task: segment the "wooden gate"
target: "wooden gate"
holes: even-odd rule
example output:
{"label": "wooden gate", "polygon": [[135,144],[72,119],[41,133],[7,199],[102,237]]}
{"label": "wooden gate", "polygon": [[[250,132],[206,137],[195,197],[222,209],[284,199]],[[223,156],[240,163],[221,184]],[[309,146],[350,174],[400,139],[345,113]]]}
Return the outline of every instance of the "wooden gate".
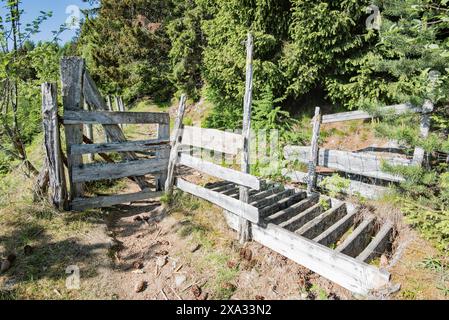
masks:
{"label": "wooden gate", "polygon": [[[102,207],[154,198],[161,196],[166,176],[170,151],[170,143],[169,131],[170,119],[168,113],[134,112],[111,112],[85,67],[83,58],[70,57],[61,60],[61,72],[63,107],[64,112],[63,116],[55,119],[48,118],[57,128],[58,119],[64,126],[66,139],[68,178],[70,189],[68,197],[68,209],[77,211],[91,208]],[[86,197],[85,183],[104,180],[113,180],[122,178],[129,178],[139,186],[140,192],[128,194],[93,197]],[[122,130],[122,124],[156,124],[158,128],[156,138],[142,141],[128,141]],[[95,124],[102,125],[107,142],[101,143],[94,143],[91,138],[84,135],[84,128]],[[52,114],[57,114],[56,87],[47,84],[43,86],[43,97],[51,97],[46,100],[47,109],[52,109]],[[90,155],[90,160],[95,153],[102,158],[103,162],[86,162],[86,155]],[[110,153],[117,153],[120,158],[119,162],[114,161]],[[51,152],[46,153],[60,154],[59,148],[52,148]],[[150,184],[151,179],[146,175],[151,175],[154,180],[154,185]]]}

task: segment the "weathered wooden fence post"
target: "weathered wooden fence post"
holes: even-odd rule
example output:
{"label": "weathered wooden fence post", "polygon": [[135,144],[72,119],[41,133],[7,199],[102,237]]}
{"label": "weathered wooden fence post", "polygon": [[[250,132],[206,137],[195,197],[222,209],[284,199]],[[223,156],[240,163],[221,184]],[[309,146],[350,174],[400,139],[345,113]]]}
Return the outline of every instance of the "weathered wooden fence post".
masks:
{"label": "weathered wooden fence post", "polygon": [[[158,127],[157,135],[157,139],[162,140],[169,140],[170,138],[170,124],[159,124]],[[162,191],[165,187],[165,183],[167,179],[168,171],[168,167],[167,170],[162,173],[156,180],[157,186],[157,191]]]}
{"label": "weathered wooden fence post", "polygon": [[[93,124],[86,124],[85,126],[86,132],[86,136],[92,144],[93,142],[94,144],[94,137]],[[85,100],[84,102],[84,106],[87,112],[88,111],[92,111],[91,107],[90,106]],[[88,154],[88,159],[90,162],[94,162],[95,160],[95,155],[93,154]]]}
{"label": "weathered wooden fence post", "polygon": [[44,141],[46,156],[46,165],[48,166],[51,195],[52,202],[57,209],[62,210],[66,208],[67,193],[66,184],[63,161],[62,162],[60,135],[58,119],[57,88],[55,84],[45,83],[42,86],[42,108],[44,137]]}
{"label": "weathered wooden fence post", "polygon": [[[254,43],[252,34],[248,33],[246,44],[247,53],[246,66],[246,81],[244,103],[244,113],[242,133],[244,142],[242,156],[241,171],[245,173],[250,173],[250,140],[251,118],[252,95],[253,85],[253,51]],[[239,217],[239,242],[242,244],[250,240],[251,236],[251,223],[243,217]],[[240,187],[240,202],[249,203],[249,190],[245,187]]]}
{"label": "weathered wooden fence post", "polygon": [[169,161],[168,165],[167,176],[165,183],[165,192],[170,198],[173,192],[175,167],[177,162],[180,144],[180,140],[182,136],[183,125],[183,121],[185,112],[186,102],[186,96],[182,95],[180,100],[179,105],[177,116],[174,125],[171,138],[171,149]]}
{"label": "weathered wooden fence post", "polygon": [[[424,104],[422,108],[421,122],[420,125],[420,137],[424,139],[428,137],[430,131],[431,121],[430,115],[433,111],[434,109],[434,105],[431,101],[427,100]],[[422,166],[423,162],[424,162],[425,150],[420,147],[416,147],[414,152],[413,159],[413,164],[417,165]]]}
{"label": "weathered wooden fence post", "polygon": [[[82,91],[84,71],[84,60],[77,57],[66,57],[61,60],[61,71],[62,93],[64,111],[79,111],[83,110],[83,96]],[[73,183],[72,168],[83,165],[83,159],[81,155],[71,155],[71,145],[82,144],[83,142],[83,125],[65,125],[66,140],[68,159],[68,167],[70,183],[70,200],[83,196],[84,190],[84,183]]]}
{"label": "weathered wooden fence post", "polygon": [[321,123],[322,119],[321,114],[320,107],[316,107],[315,112],[313,127],[313,131],[311,145],[311,150],[308,167],[308,176],[307,183],[308,181],[307,191],[310,195],[316,188],[317,183],[317,179],[316,168],[318,164],[319,149],[318,142],[319,144],[319,139]]}

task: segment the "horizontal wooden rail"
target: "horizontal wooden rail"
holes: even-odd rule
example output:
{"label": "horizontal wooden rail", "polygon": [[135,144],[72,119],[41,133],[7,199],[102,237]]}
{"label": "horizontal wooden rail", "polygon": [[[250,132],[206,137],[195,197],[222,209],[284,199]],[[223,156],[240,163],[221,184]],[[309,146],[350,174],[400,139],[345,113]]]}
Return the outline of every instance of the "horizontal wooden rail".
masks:
{"label": "horizontal wooden rail", "polygon": [[155,192],[144,191],[130,194],[107,196],[103,196],[92,198],[75,198],[71,203],[71,210],[76,211],[81,211],[93,208],[110,207],[110,206],[132,202],[147,200],[156,198],[160,198],[163,194],[162,192]]}
{"label": "horizontal wooden rail", "polygon": [[243,148],[243,136],[238,134],[233,133],[214,129],[208,129],[193,127],[186,126],[183,130],[182,137],[182,145],[187,145],[216,151],[221,152],[226,154],[237,155]]}
{"label": "horizontal wooden rail", "polygon": [[97,144],[92,144],[72,145],[71,150],[71,154],[94,154],[114,152],[129,152],[131,151],[136,152],[153,151],[165,149],[170,149],[169,140],[159,139],[152,140],[136,141],[118,142]]}
{"label": "horizontal wooden rail", "polygon": [[219,193],[196,185],[188,182],[180,178],[177,178],[176,183],[176,187],[181,190],[190,194],[208,201],[218,206],[250,221],[250,222],[257,223],[259,222],[259,211],[257,208],[236,199],[223,195]]}
{"label": "horizontal wooden rail", "polygon": [[[402,177],[383,172],[382,169],[382,162],[384,161],[390,165],[402,165],[407,166],[412,165],[412,161],[407,159],[387,157],[383,158],[370,154],[356,153],[336,150],[320,149],[319,156],[318,166],[321,166],[340,171],[374,178],[396,182],[405,181]],[[308,163],[308,159],[310,154],[310,147],[288,146],[284,150],[284,154],[285,158],[291,161],[298,161],[302,163]]]}
{"label": "horizontal wooden rail", "polygon": [[397,115],[406,113],[407,112],[422,112],[422,108],[417,108],[409,104],[401,104],[397,105],[389,106],[381,108],[379,113],[375,114],[374,115],[364,111],[356,111],[339,113],[327,115],[323,115],[322,122],[323,124],[339,122],[355,120],[360,120],[371,119],[379,116],[383,116],[389,113],[392,113]]}
{"label": "horizontal wooden rail", "polygon": [[191,156],[186,154],[181,154],[179,160],[178,164],[183,165],[202,172],[215,177],[235,183],[239,185],[244,186],[256,190],[260,190],[261,186],[260,180],[257,177],[231,169],[220,166]]}
{"label": "horizontal wooden rail", "polygon": [[168,113],[135,112],[119,112],[97,111],[65,111],[63,119],[65,125],[90,124],[112,125],[117,124],[169,124],[170,121]]}
{"label": "horizontal wooden rail", "polygon": [[73,178],[74,182],[83,182],[104,180],[117,179],[134,176],[142,176],[153,173],[158,173],[167,169],[168,159],[149,159],[147,160],[139,160],[116,163],[88,164],[76,167],[73,168]]}

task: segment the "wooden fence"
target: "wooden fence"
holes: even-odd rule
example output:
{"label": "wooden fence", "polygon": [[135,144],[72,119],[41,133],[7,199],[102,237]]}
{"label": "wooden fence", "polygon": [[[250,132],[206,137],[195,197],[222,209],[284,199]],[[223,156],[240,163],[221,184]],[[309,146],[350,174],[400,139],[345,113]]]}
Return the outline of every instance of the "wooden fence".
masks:
{"label": "wooden fence", "polygon": [[[90,208],[108,206],[153,198],[161,196],[167,173],[168,162],[170,151],[169,114],[163,113],[111,111],[89,74],[82,59],[74,57],[61,59],[61,73],[63,108],[64,112],[63,117],[58,117],[56,85],[44,84],[42,88],[45,141],[47,153],[47,162],[50,169],[50,179],[57,190],[52,197],[59,208],[64,207],[71,210],[82,210]],[[93,197],[86,197],[85,183],[96,181],[121,179],[129,178],[139,186],[140,192],[128,194]],[[140,141],[128,141],[122,130],[122,124],[158,124],[158,130],[156,139]],[[101,143],[94,143],[92,125],[101,125],[107,138],[107,142]],[[67,157],[62,153],[59,136],[59,124],[64,125],[66,142]],[[89,160],[94,160],[93,154],[97,154],[105,161],[96,163],[86,162],[84,156],[88,155]],[[68,174],[69,193],[65,186],[64,163],[66,163]],[[109,153],[117,153],[121,160],[115,163]],[[151,186],[146,175],[153,175],[156,185]],[[117,104],[123,109],[123,104],[118,100]],[[86,127],[88,135],[84,135],[84,127]],[[137,156],[142,153],[146,156]]]}

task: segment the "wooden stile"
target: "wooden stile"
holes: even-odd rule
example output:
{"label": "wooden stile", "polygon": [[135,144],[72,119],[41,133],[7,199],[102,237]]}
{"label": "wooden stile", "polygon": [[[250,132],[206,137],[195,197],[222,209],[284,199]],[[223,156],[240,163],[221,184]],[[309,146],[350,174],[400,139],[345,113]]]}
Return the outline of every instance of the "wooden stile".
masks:
{"label": "wooden stile", "polygon": [[308,183],[307,192],[310,194],[315,190],[317,185],[317,181],[316,168],[318,164],[318,154],[319,148],[318,144],[320,131],[321,119],[321,112],[319,107],[316,107],[314,121],[312,139],[308,167]]}

